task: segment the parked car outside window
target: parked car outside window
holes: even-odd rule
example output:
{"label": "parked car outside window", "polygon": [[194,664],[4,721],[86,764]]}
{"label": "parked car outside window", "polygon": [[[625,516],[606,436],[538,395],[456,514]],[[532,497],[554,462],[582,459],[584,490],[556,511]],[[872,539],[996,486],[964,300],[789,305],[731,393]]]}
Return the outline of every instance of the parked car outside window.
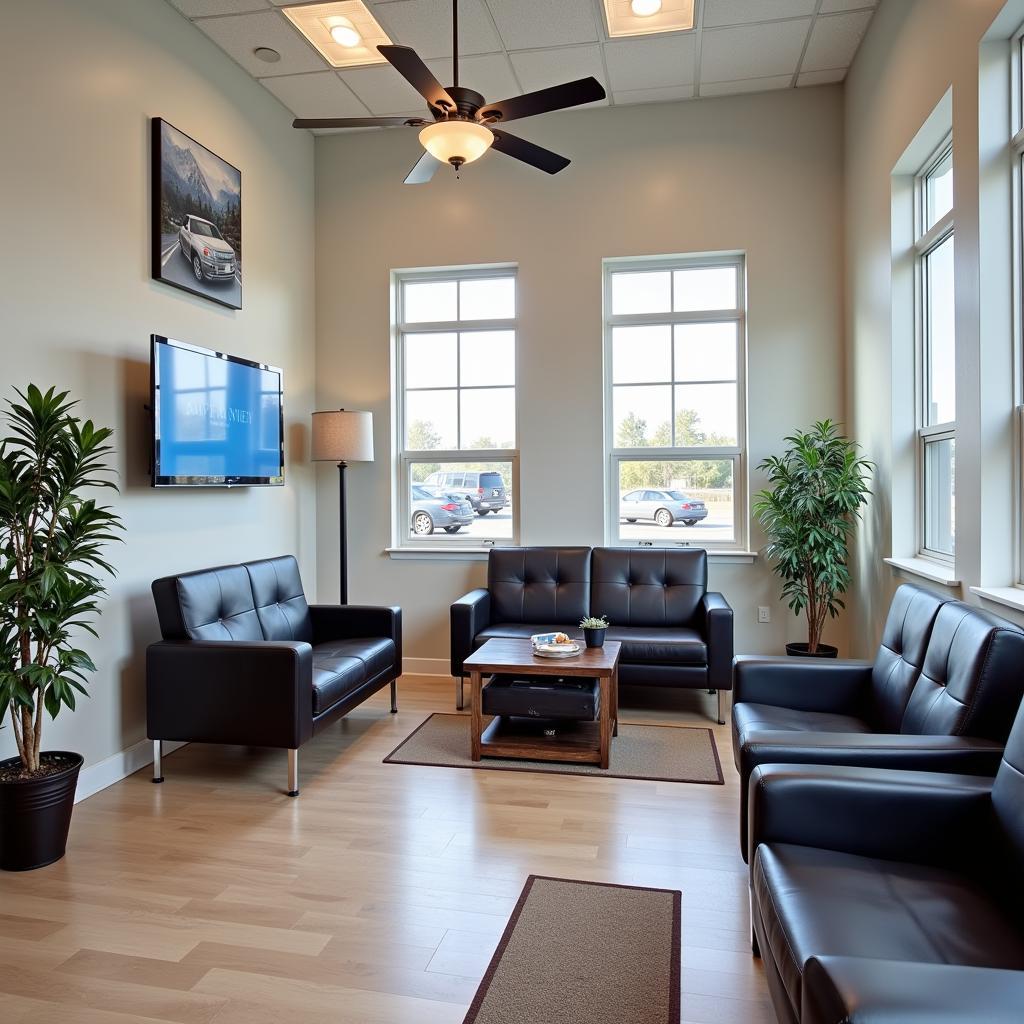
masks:
{"label": "parked car outside window", "polygon": [[411,529],[414,536],[427,536],[433,534],[436,529],[443,529],[445,533],[453,534],[473,522],[473,510],[469,501],[458,494],[438,494],[422,485],[413,485],[411,491],[412,506],[411,513]]}
{"label": "parked car outside window", "polygon": [[657,490],[651,489],[629,491],[620,498],[620,518],[629,523],[634,523],[639,520],[651,521],[661,527],[672,527],[676,522],[681,522],[686,526],[693,526],[708,516],[707,507],[702,500],[691,498],[681,491],[674,489]]}
{"label": "parked car outside window", "polygon": [[423,484],[436,493],[443,492],[466,497],[478,516],[485,516],[489,512],[496,513],[510,505],[507,493],[501,474],[493,471],[462,472],[437,471],[429,475]]}

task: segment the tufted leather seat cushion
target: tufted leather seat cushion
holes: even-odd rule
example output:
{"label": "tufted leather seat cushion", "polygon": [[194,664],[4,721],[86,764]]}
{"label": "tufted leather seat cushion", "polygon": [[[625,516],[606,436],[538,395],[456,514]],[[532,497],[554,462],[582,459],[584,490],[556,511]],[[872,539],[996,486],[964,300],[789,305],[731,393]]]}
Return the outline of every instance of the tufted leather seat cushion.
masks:
{"label": "tufted leather seat cushion", "polygon": [[613,626],[607,630],[606,639],[622,642],[621,663],[636,664],[692,665],[705,666],[708,658],[707,645],[701,635],[696,630],[685,627],[665,627]]}
{"label": "tufted leather seat cushion", "polygon": [[487,640],[492,638],[511,639],[528,639],[534,634],[556,630],[561,630],[574,639],[582,641],[583,637],[582,631],[575,624],[571,625],[566,623],[536,623],[500,622],[486,627],[477,634],[474,639],[475,646],[479,647]]}
{"label": "tufted leather seat cushion", "polygon": [[547,623],[541,628],[546,630],[558,625],[577,624],[589,611],[591,560],[589,548],[520,547],[490,550],[488,566],[488,589],[491,595],[491,622],[524,623]]}
{"label": "tufted leather seat cushion", "polygon": [[317,716],[328,710],[363,684],[392,665],[396,657],[395,646],[390,638],[358,638],[327,642],[313,647],[313,714]]}
{"label": "tufted leather seat cushion", "polygon": [[265,639],[274,641],[287,640],[312,643],[313,633],[309,610],[304,593],[297,560],[292,556],[283,556],[275,558],[245,563],[244,567],[248,573],[252,589],[255,607]]}
{"label": "tufted leather seat cushion", "polygon": [[772,957],[792,1006],[800,1013],[804,965],[812,955],[856,956],[880,959],[1024,970],[1024,936],[986,890],[967,876],[939,868],[879,859],[842,852],[779,843],[757,847],[750,884]]}
{"label": "tufted leather seat cushion", "polygon": [[803,732],[849,734],[863,734],[871,732],[869,724],[857,717],[845,714],[809,711],[778,706],[743,702],[734,706],[732,720],[734,752],[739,752],[747,742],[756,741],[756,734],[762,732]]}
{"label": "tufted leather seat cushion", "polygon": [[688,626],[695,623],[698,609],[707,589],[707,555],[703,549],[677,550],[594,548],[592,563],[591,614],[607,616],[613,626],[649,627]]}
{"label": "tufted leather seat cushion", "polygon": [[152,587],[162,634],[165,640],[259,641],[264,639],[254,602],[248,574],[241,565],[212,568],[156,580]]}

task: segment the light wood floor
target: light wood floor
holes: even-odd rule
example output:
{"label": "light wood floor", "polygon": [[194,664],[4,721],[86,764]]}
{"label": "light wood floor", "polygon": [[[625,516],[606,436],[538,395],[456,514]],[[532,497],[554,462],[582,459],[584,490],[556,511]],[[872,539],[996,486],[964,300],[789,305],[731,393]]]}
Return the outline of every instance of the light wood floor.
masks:
{"label": "light wood floor", "polygon": [[[774,1022],[760,966],[749,953],[746,873],[737,848],[738,787],[726,727],[713,726],[727,782],[725,787],[381,764],[381,760],[431,711],[453,711],[452,688],[435,679],[407,677],[400,684],[400,714],[388,715],[386,691],[304,747],[300,755],[302,794],[296,801],[284,795],[285,752],[192,745],[165,758],[166,784],[152,786],[147,769],[77,805],[67,859],[35,873],[0,875],[0,1019],[6,1024],[121,1024],[146,1020],[187,1024],[459,1024],[529,873],[682,889],[683,895],[682,1020],[688,1024],[770,1024]],[[677,696],[686,709],[624,708],[623,720],[707,725],[714,698],[698,693]]]}

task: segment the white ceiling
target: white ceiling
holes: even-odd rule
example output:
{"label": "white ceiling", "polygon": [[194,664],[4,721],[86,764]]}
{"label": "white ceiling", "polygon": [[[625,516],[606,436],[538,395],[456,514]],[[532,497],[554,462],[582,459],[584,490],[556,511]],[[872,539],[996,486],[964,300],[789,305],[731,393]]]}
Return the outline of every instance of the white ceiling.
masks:
{"label": "white ceiling", "polygon": [[[460,81],[493,101],[593,74],[608,91],[607,103],[618,105],[784,89],[842,81],[879,0],[697,0],[695,31],[613,40],[608,39],[601,0],[460,0]],[[296,0],[168,0],[299,117],[423,115],[425,103],[389,65],[333,70],[279,10]],[[444,85],[451,79],[451,0],[365,0],[393,42],[415,47]],[[269,47],[281,53],[281,61],[269,65],[252,56],[255,47]]]}

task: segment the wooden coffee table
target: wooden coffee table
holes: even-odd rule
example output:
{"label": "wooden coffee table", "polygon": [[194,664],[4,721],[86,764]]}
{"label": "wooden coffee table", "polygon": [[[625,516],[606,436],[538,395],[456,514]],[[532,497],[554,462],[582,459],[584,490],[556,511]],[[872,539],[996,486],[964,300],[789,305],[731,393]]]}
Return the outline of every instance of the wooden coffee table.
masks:
{"label": "wooden coffee table", "polygon": [[[483,756],[596,764],[607,770],[612,735],[617,735],[618,667],[621,644],[607,640],[602,648],[584,648],[578,656],[554,659],[535,656],[530,639],[493,639],[488,640],[464,662],[464,669],[469,673],[472,705],[471,722],[472,761],[480,761]],[[599,682],[599,716],[596,722],[573,723],[561,736],[546,737],[532,734],[512,725],[502,716],[494,718],[485,730],[482,706],[482,692],[485,678],[493,674],[535,676],[597,678]]]}

